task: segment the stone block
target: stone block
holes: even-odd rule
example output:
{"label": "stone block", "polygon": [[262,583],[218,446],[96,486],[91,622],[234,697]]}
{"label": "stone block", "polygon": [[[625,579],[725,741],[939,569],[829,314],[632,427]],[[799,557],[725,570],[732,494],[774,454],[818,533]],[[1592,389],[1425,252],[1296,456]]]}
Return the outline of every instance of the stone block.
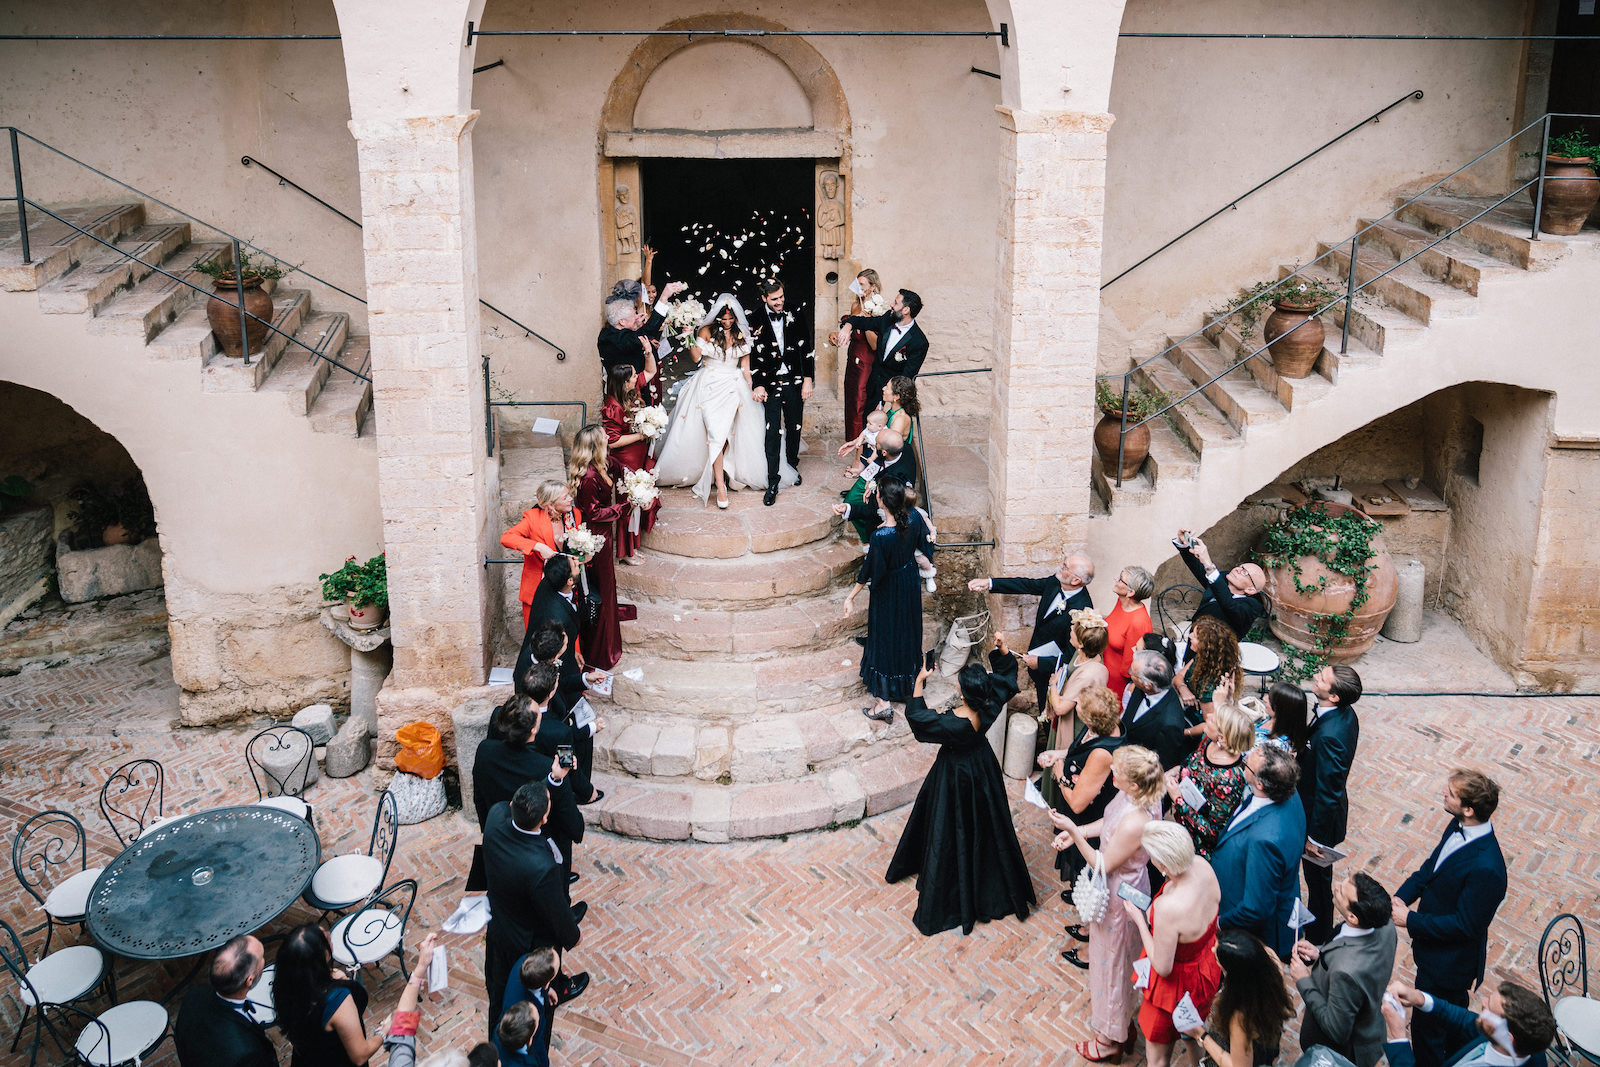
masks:
{"label": "stone block", "polygon": [[694,840],[709,843],[725,843],[730,840],[731,813],[733,796],[730,790],[713,787],[702,787],[693,790],[690,813],[691,833]]}
{"label": "stone block", "polygon": [[472,795],[472,772],[478,746],[487,736],[489,722],[497,703],[493,698],[486,697],[458,705],[451,714],[457,752],[457,765],[463,798],[464,810],[474,811]]}
{"label": "stone block", "polygon": [[296,713],[292,720],[292,725],[305,731],[312,736],[314,743],[319,746],[327,745],[335,736],[335,725],[333,709],[329,704],[313,704]]}
{"label": "stone block", "polygon": [[329,778],[347,778],[365,769],[372,759],[372,736],[363,720],[351,717],[327,745],[324,761],[324,768]]}
{"label": "stone block", "polygon": [[62,539],[57,545],[58,583],[62,599],[70,604],[162,586],[161,551],[158,538],[151,538],[137,545],[115,545],[83,551],[71,551]]}
{"label": "stone block", "polygon": [[823,783],[813,778],[795,782],[777,783],[746,788],[736,794],[732,803],[730,830],[731,836],[738,839],[774,836],[813,829],[831,822],[834,808],[833,798]]}
{"label": "stone block", "polygon": [[796,725],[787,718],[750,723],[736,728],[733,733],[733,747],[730,770],[736,782],[772,782],[797,778],[807,773],[807,753],[804,739]]}
{"label": "stone block", "polygon": [[6,517],[0,523],[0,627],[4,625],[48,590],[46,580],[51,566],[52,552],[53,514],[49,507],[22,510]]}
{"label": "stone block", "polygon": [[662,727],[658,735],[650,761],[650,772],[653,777],[661,778],[686,776],[692,774],[695,768],[697,757],[695,727],[687,725]]}
{"label": "stone block", "polygon": [[914,799],[932,762],[934,753],[921,751],[928,746],[915,745],[862,761],[857,772],[858,779],[866,796],[866,813],[869,817],[908,803]]}
{"label": "stone block", "polygon": [[[266,779],[264,783],[266,796],[299,795],[321,777],[311,746],[305,738],[295,734],[283,735],[281,744],[274,745],[262,745],[255,754]],[[300,766],[302,759],[306,766]]]}
{"label": "stone block", "polygon": [[847,770],[840,769],[827,776],[825,784],[834,804],[833,822],[842,824],[851,822],[864,818],[866,803],[866,794],[855,774]]}
{"label": "stone block", "polygon": [[651,771],[651,761],[660,727],[636,723],[625,727],[611,746],[612,759],[619,769],[635,775],[649,775]]}
{"label": "stone block", "polygon": [[631,837],[641,837],[658,840],[687,840],[690,836],[690,815],[692,807],[692,796],[690,789],[646,789],[616,805],[607,804],[609,828],[616,833]]}
{"label": "stone block", "polygon": [[729,771],[732,750],[729,730],[725,727],[708,726],[698,729],[696,736],[696,764],[693,772],[696,778],[709,781],[718,779]]}

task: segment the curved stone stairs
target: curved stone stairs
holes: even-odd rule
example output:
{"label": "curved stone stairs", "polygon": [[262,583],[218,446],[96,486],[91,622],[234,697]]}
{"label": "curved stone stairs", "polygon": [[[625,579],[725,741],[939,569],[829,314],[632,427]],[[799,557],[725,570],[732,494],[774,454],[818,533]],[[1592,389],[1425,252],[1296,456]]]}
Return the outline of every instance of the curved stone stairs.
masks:
{"label": "curved stone stairs", "polygon": [[[1167,540],[1181,524],[1203,531],[1220,519],[1247,493],[1265,485],[1300,458],[1403,403],[1371,410],[1372,388],[1357,390],[1364,410],[1353,427],[1338,386],[1347,379],[1369,385],[1391,382],[1396,398],[1407,393],[1393,377],[1414,373],[1417,359],[1449,358],[1449,353],[1428,350],[1430,324],[1476,313],[1480,285],[1492,286],[1497,276],[1549,268],[1569,250],[1567,242],[1594,238],[1529,237],[1532,209],[1526,201],[1505,204],[1362,291],[1351,311],[1348,353],[1339,354],[1343,310],[1323,316],[1328,338],[1311,376],[1296,381],[1279,377],[1265,358],[1254,359],[1153,423],[1150,455],[1140,472],[1117,486],[1096,455],[1092,462],[1093,505],[1092,536],[1097,544],[1115,545],[1120,559],[1160,560],[1172,554]],[[1418,200],[1363,235],[1356,265],[1357,283],[1366,283],[1483,210],[1492,201],[1438,196]],[[1235,326],[1218,324],[1135,373],[1135,384],[1183,396],[1260,345],[1244,343]],[[1309,273],[1342,290],[1349,267],[1348,241]]]}
{"label": "curved stone stairs", "polygon": [[[156,360],[194,361],[202,376],[203,392],[258,391],[283,395],[291,410],[308,418],[316,431],[357,436],[372,433],[372,384],[319,358],[274,332],[249,365],[222,355],[207,321],[202,294],[154,270],[157,266],[209,291],[211,281],[193,268],[197,262],[230,261],[230,244],[193,239],[189,223],[147,223],[143,203],[51,208],[73,224],[133,255],[132,260],[41,212],[29,213],[30,263],[22,263],[20,233],[14,212],[0,212],[0,290],[35,291],[42,313],[85,315],[90,332],[125,336]],[[347,366],[369,374],[369,339],[351,335],[348,313],[313,311],[311,292],[278,286],[274,290],[274,325],[320,353],[325,353]]]}

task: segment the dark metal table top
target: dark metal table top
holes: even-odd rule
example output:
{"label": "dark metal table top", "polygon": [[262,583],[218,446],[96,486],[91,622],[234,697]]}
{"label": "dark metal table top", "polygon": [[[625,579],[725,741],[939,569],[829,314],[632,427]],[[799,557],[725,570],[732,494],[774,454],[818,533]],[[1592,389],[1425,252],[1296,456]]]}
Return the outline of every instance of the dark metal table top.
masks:
{"label": "dark metal table top", "polygon": [[106,867],[90,892],[86,926],[97,943],[123,956],[145,959],[171,959],[195,955],[218,947],[236,935],[257,931],[288,908],[307,887],[320,862],[320,843],[313,827],[302,818],[277,809],[251,805],[214,809],[173,820],[137,839]]}

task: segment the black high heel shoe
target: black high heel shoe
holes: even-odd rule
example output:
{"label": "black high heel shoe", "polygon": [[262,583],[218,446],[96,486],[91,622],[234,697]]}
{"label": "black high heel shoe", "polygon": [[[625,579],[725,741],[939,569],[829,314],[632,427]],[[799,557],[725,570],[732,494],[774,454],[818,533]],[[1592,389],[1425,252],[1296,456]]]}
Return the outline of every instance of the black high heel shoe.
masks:
{"label": "black high heel shoe", "polygon": [[1083,929],[1082,924],[1070,924],[1065,926],[1065,932],[1073,938],[1081,942],[1089,942],[1089,936]]}
{"label": "black high heel shoe", "polygon": [[1061,958],[1067,962],[1080,969],[1088,969],[1090,965],[1088,961],[1080,957],[1078,949],[1074,948],[1061,951]]}

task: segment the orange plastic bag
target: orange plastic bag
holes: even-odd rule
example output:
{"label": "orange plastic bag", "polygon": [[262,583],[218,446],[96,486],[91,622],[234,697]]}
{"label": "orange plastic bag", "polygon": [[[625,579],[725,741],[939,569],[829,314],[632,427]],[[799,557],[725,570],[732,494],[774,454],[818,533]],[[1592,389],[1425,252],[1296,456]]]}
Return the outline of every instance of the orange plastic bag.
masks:
{"label": "orange plastic bag", "polygon": [[441,735],[435,727],[425,722],[420,721],[401,727],[396,733],[396,739],[401,747],[394,760],[397,770],[428,779],[434,778],[442,773],[445,760]]}

